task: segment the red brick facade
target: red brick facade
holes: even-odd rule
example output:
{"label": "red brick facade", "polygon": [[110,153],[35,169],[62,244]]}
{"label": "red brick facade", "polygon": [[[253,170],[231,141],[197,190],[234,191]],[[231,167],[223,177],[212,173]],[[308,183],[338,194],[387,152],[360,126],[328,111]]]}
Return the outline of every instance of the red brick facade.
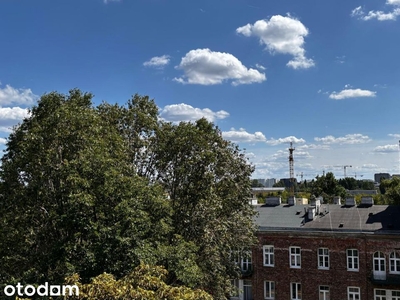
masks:
{"label": "red brick facade", "polygon": [[[371,299],[388,300],[393,298],[374,298],[374,289],[400,290],[400,274],[390,274],[389,254],[395,251],[400,254],[400,235],[387,235],[360,233],[304,231],[300,230],[284,231],[267,231],[258,233],[258,245],[252,251],[253,274],[251,275],[253,300],[264,300],[264,281],[274,281],[275,289],[275,299],[291,299],[291,282],[301,283],[301,300],[319,300],[319,286],[329,287],[329,295],[331,300],[359,299],[355,295],[353,299],[348,297],[348,287],[358,287],[360,292],[360,299]],[[383,253],[385,263],[384,267],[387,276],[386,280],[374,280],[373,272],[374,268],[373,261],[374,253],[379,252]],[[300,247],[301,268],[290,268],[290,255],[289,248],[294,246]],[[318,248],[327,248],[329,252],[329,269],[319,269],[318,264]],[[264,266],[263,245],[273,245],[274,267]],[[348,270],[347,249],[355,249],[357,254],[357,270],[353,271]]]}

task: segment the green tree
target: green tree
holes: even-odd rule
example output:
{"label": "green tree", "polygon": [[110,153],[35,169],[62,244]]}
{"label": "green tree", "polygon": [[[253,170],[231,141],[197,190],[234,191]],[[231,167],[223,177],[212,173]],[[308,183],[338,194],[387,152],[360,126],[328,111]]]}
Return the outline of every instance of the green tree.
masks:
{"label": "green tree", "polygon": [[[140,264],[129,274],[117,280],[113,275],[104,273],[92,279],[90,283],[86,284],[82,284],[78,274],[74,274],[66,279],[66,283],[70,285],[76,285],[79,289],[79,299],[86,299],[109,300],[113,299],[134,300],[157,300],[161,299],[170,300],[212,300],[212,296],[201,290],[192,289],[185,287],[180,287],[167,285],[165,281],[168,273],[163,267]],[[77,297],[67,295],[67,299],[74,299]]]}
{"label": "green tree", "polygon": [[385,179],[381,181],[380,186],[380,190],[382,191],[383,190],[384,192],[382,196],[383,196],[383,201],[385,204],[400,205],[400,179],[399,177],[395,177],[391,179]]}
{"label": "green tree", "polygon": [[217,299],[223,299],[230,288],[230,280],[239,274],[231,258],[232,251],[244,251],[254,244],[253,210],[248,201],[251,194],[250,177],[253,169],[237,146],[223,139],[218,128],[204,119],[191,123],[172,124],[159,121],[157,105],[147,97],[136,95],[124,106],[104,103],[97,107],[92,107],[92,95],[73,90],[67,95],[55,93],[44,94],[28,116],[10,135],[0,171],[1,196],[0,201],[0,264],[2,268],[0,281],[11,283],[17,281],[30,283],[61,282],[66,275],[78,272],[84,282],[104,272],[113,274],[117,279],[127,275],[141,262],[153,265],[162,264],[168,269],[167,283],[206,289]]}
{"label": "green tree", "polygon": [[36,106],[32,108],[30,116],[10,135],[1,168],[2,194],[0,209],[1,220],[0,249],[2,282],[9,282],[12,278],[31,283],[47,281],[61,282],[67,273],[78,272],[86,280],[102,272],[109,272],[117,276],[125,275],[143,259],[152,255],[171,230],[171,210],[160,185],[150,185],[147,179],[132,172],[124,139],[114,128],[109,126],[91,105],[92,95],[82,93],[78,90],[73,90],[67,95],[52,93],[44,95]]}

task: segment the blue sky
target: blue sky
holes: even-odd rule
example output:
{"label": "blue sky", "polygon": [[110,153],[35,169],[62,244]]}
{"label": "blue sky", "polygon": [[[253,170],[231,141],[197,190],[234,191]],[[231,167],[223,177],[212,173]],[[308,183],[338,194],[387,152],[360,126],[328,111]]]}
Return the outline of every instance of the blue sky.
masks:
{"label": "blue sky", "polygon": [[348,164],[347,175],[373,179],[374,172],[400,173],[399,152],[400,127],[398,122],[400,94],[400,0],[299,1],[295,0],[270,1],[264,0],[173,1],[149,0],[71,0],[65,1],[43,0],[2,0],[0,4],[2,33],[0,56],[0,145],[3,149],[11,126],[17,124],[27,114],[26,109],[46,92],[57,91],[65,93],[76,87],[94,94],[95,104],[105,101],[123,104],[135,93],[148,95],[155,100],[160,109],[160,118],[170,121],[192,121],[203,116],[212,121],[222,130],[224,137],[238,143],[256,167],[254,178],[288,177],[288,142],[294,142],[295,174],[303,173],[306,180],[324,171],[333,171],[338,178],[343,176],[343,166]]}

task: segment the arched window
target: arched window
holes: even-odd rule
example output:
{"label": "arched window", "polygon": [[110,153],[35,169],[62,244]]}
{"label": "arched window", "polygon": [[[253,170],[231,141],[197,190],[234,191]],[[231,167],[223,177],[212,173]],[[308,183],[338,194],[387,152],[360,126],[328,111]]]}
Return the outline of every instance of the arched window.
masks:
{"label": "arched window", "polygon": [[400,257],[399,253],[395,252],[392,252],[390,255],[389,259],[390,267],[389,272],[393,274],[400,274]]}

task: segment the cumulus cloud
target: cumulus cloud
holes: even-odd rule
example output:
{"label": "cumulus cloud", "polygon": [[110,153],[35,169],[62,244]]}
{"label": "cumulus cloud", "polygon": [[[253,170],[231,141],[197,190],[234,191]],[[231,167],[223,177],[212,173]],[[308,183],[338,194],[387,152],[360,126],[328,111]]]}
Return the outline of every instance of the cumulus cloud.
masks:
{"label": "cumulus cloud", "polygon": [[265,135],[261,132],[250,133],[245,130],[244,128],[240,128],[239,130],[235,130],[233,127],[230,131],[221,132],[224,139],[230,140],[234,142],[252,142],[250,143],[259,142],[264,142],[267,140],[266,139]]}
{"label": "cumulus cloud", "polygon": [[28,110],[23,108],[17,107],[0,107],[0,131],[5,132],[11,132],[12,127],[16,125],[21,122],[24,118],[29,116]]}
{"label": "cumulus cloud", "polygon": [[[279,150],[274,154],[272,156],[272,160],[287,160],[288,155],[288,151],[280,150]],[[295,151],[293,155],[295,160],[300,159],[305,159],[310,158],[312,157],[309,152],[305,151]]]}
{"label": "cumulus cloud", "polygon": [[390,6],[391,6],[389,10],[385,12],[386,11],[378,10],[379,11],[372,10],[367,13],[365,12],[361,6],[359,6],[352,10],[351,15],[353,17],[355,17],[361,20],[367,21],[370,20],[375,19],[379,21],[395,21],[400,14],[400,7],[396,7],[400,5],[400,0],[387,0],[386,4]]}
{"label": "cumulus cloud", "polygon": [[325,144],[305,144],[307,145],[303,145],[297,146],[297,149],[301,149],[318,150],[329,150],[330,148],[330,146]]}
{"label": "cumulus cloud", "polygon": [[27,106],[31,106],[38,97],[38,96],[34,94],[31,90],[32,89],[20,89],[14,88],[9,85],[7,85],[3,88],[0,87],[0,106],[18,105]]}
{"label": "cumulus cloud", "polygon": [[388,136],[393,137],[399,139],[400,139],[400,134],[388,134]]}
{"label": "cumulus cloud", "polygon": [[349,98],[368,97],[375,97],[377,92],[373,91],[357,89],[345,89],[341,91],[337,93],[338,92],[334,92],[329,95],[329,98],[337,100],[340,100]]}
{"label": "cumulus cloud", "polygon": [[374,164],[363,164],[361,168],[364,169],[377,169],[378,167],[378,165]]}
{"label": "cumulus cloud", "polygon": [[370,142],[371,140],[368,136],[360,134],[348,134],[343,137],[335,137],[331,135],[330,135],[323,137],[315,137],[314,140],[326,144],[360,144]]}
{"label": "cumulus cloud", "polygon": [[266,142],[271,145],[278,145],[292,142],[297,144],[304,143],[305,143],[305,140],[301,138],[300,139],[294,136],[287,136],[289,137],[275,139],[273,138],[267,141]]}
{"label": "cumulus cloud", "polygon": [[267,69],[262,65],[257,63],[256,65],[256,69],[257,67],[258,69],[263,71]]}
{"label": "cumulus cloud", "polygon": [[399,146],[395,144],[394,145],[390,145],[378,146],[374,149],[374,152],[383,153],[397,152],[399,150]]}
{"label": "cumulus cloud", "polygon": [[169,64],[170,60],[170,56],[166,55],[161,55],[163,56],[157,56],[153,57],[149,60],[143,63],[144,66],[147,67],[162,68]]}
{"label": "cumulus cloud", "polygon": [[184,76],[179,78],[175,78],[174,80],[181,83],[190,84],[211,85],[223,83],[225,81],[231,80],[233,85],[257,83],[265,81],[266,77],[264,73],[260,73],[258,70],[250,68],[251,69],[246,68],[236,57],[228,53],[210,51],[210,49],[197,49],[190,51],[182,58],[180,64],[175,68],[183,70]]}
{"label": "cumulus cloud", "polygon": [[293,59],[288,62],[286,66],[296,69],[306,69],[314,66],[315,64],[313,60],[306,57],[305,54],[304,43],[305,43],[304,39],[309,33],[307,28],[298,20],[292,17],[288,14],[287,16],[275,15],[268,20],[257,20],[254,24],[250,24],[237,28],[236,32],[247,37],[254,36],[259,38],[260,44],[266,45],[266,50],[270,51],[270,53],[288,54],[293,56]]}
{"label": "cumulus cloud", "polygon": [[209,121],[213,122],[219,119],[224,119],[228,117],[229,113],[223,110],[215,112],[208,108],[201,109],[192,107],[193,106],[186,104],[182,103],[180,104],[174,104],[165,106],[161,111],[160,116],[164,120],[172,122],[188,121],[195,121],[204,117]]}

